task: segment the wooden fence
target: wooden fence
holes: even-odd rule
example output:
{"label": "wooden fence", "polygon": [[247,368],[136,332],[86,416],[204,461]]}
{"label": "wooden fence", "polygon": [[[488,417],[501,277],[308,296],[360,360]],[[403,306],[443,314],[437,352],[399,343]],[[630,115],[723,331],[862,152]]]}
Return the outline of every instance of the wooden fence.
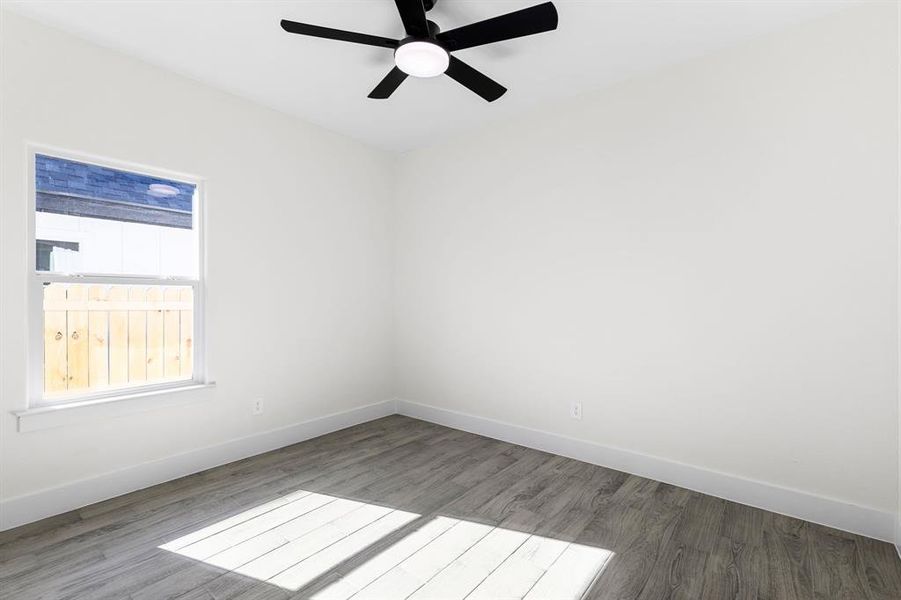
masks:
{"label": "wooden fence", "polygon": [[188,286],[113,285],[52,283],[44,286],[44,396],[65,393],[192,378],[193,365],[193,289]]}

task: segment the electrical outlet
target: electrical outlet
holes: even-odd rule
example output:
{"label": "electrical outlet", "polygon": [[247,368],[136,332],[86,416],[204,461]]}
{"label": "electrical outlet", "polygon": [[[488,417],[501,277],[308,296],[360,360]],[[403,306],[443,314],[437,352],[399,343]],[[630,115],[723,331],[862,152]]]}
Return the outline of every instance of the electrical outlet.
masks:
{"label": "electrical outlet", "polygon": [[575,420],[582,420],[582,403],[579,401],[573,401],[570,406],[570,417]]}
{"label": "electrical outlet", "polygon": [[251,411],[253,415],[261,415],[263,412],[263,398],[258,398],[253,401]]}

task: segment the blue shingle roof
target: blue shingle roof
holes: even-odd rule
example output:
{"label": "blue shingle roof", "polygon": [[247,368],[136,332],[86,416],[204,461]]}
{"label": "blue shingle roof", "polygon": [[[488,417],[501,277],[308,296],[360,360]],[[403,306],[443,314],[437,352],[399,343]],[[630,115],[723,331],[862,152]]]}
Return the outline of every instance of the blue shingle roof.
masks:
{"label": "blue shingle roof", "polygon": [[[54,157],[36,155],[36,191],[44,193],[135,204],[156,208],[191,212],[195,185]],[[177,189],[179,194],[169,197],[151,196],[149,189],[150,184],[163,184]]]}

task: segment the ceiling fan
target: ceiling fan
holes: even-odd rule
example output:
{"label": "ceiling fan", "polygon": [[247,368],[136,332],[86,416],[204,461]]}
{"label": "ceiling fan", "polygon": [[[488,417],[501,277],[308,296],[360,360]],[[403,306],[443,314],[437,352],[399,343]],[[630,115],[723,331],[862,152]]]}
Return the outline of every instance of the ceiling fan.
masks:
{"label": "ceiling fan", "polygon": [[452,55],[454,51],[554,30],[558,23],[557,11],[552,1],[443,32],[436,23],[426,18],[426,12],[432,9],[437,0],[395,0],[407,37],[400,40],[307,24],[286,20],[281,20],[281,28],[291,33],[394,49],[395,66],[367,97],[375,99],[387,99],[408,76],[421,77],[433,77],[445,74],[491,103],[507,92],[506,88]]}

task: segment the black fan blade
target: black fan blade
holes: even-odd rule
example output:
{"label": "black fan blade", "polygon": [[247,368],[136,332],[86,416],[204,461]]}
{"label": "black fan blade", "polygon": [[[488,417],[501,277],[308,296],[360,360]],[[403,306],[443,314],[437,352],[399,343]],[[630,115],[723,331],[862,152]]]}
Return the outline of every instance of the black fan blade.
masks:
{"label": "black fan blade", "polygon": [[392,94],[408,76],[408,75],[395,66],[388,74],[373,90],[368,97],[372,99],[388,99]]}
{"label": "black fan blade", "polygon": [[405,29],[408,35],[416,37],[425,38],[429,37],[429,31],[427,23],[426,14],[422,0],[395,0],[399,12]]}
{"label": "black fan blade", "polygon": [[454,51],[535,34],[557,29],[558,15],[552,1],[536,6],[489,19],[438,34],[436,39],[444,43],[449,51]]}
{"label": "black fan blade", "polygon": [[399,44],[398,40],[365,34],[341,30],[296,22],[288,20],[281,20],[281,26],[286,32],[342,41],[350,42],[393,49],[397,48]]}
{"label": "black fan blade", "polygon": [[508,90],[485,75],[453,56],[451,56],[449,65],[446,74],[456,81],[477,94],[489,102],[493,102],[502,96]]}

